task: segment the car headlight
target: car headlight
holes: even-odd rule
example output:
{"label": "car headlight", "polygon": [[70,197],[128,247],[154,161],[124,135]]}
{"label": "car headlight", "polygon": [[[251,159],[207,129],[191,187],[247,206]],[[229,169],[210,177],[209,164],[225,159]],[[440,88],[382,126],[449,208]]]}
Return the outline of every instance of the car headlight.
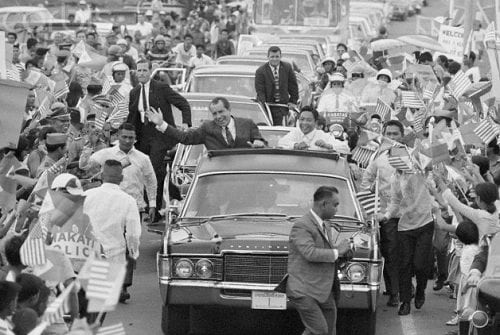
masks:
{"label": "car headlight", "polygon": [[195,272],[198,277],[203,279],[207,279],[213,276],[213,264],[210,260],[206,259],[201,259],[196,263],[195,268]]}
{"label": "car headlight", "polygon": [[354,263],[349,265],[346,271],[347,276],[350,281],[355,283],[360,282],[365,278],[365,267],[362,265],[358,263]]}
{"label": "car headlight", "polygon": [[194,267],[192,261],[188,259],[182,258],[184,259],[181,259],[177,262],[175,267],[176,275],[182,278],[188,278],[192,276],[194,271]]}

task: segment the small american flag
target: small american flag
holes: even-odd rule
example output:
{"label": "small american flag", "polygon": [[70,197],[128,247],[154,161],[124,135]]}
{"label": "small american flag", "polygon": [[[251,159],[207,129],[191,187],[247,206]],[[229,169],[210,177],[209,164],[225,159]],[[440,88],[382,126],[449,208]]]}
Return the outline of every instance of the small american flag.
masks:
{"label": "small american flag", "polygon": [[491,41],[496,42],[497,38],[496,34],[496,30],[494,22],[492,20],[488,26],[486,30],[484,39],[484,43],[491,42]]}
{"label": "small american flag", "polygon": [[415,113],[415,117],[413,121],[413,127],[415,132],[418,133],[423,132],[424,128],[423,129],[424,125],[426,114],[425,110],[420,110]]}
{"label": "small american flag", "polygon": [[50,108],[50,98],[49,100],[48,96],[45,96],[40,105],[38,109],[39,115],[40,113],[40,118],[44,118],[49,114]]}
{"label": "small american flag", "polygon": [[124,335],[126,334],[125,331],[123,324],[124,323],[120,323],[113,325],[104,327],[100,327],[97,332],[97,335]]}
{"label": "small american flag", "polygon": [[104,75],[103,74],[102,83],[102,94],[106,94],[111,88],[111,84],[109,79],[108,76]]}
{"label": "small american flag", "polygon": [[66,170],[67,161],[67,157],[65,156],[64,156],[50,167],[47,170],[47,172],[52,174],[54,175],[58,175],[62,173]]}
{"label": "small american flag", "polygon": [[61,320],[65,314],[69,309],[66,301],[75,284],[74,280],[70,285],[67,286],[64,290],[47,308],[42,317],[42,320],[46,321],[49,325],[57,322]]}
{"label": "small american flag", "polygon": [[401,91],[401,94],[402,106],[410,108],[424,108],[425,106],[421,99],[418,97],[415,91]]}
{"label": "small american flag", "polygon": [[346,61],[342,63],[342,66],[349,72],[351,71],[353,66],[354,66],[355,63],[353,62],[349,59],[346,60]]}
{"label": "small american flag", "polygon": [[391,113],[392,110],[390,106],[382,100],[383,99],[378,98],[376,107],[375,112],[376,114],[380,115],[383,121],[387,121],[390,117]]}
{"label": "small american flag", "polygon": [[23,244],[20,249],[20,254],[22,263],[27,266],[33,266],[42,265],[46,263],[45,243],[44,245],[42,227],[38,221],[32,228],[28,236]]}
{"label": "small american flag", "polygon": [[110,267],[110,263],[108,261],[93,259],[89,267],[89,280],[87,288],[86,295],[88,299],[96,299],[107,300],[110,296],[114,285],[113,281],[109,280]]}
{"label": "small american flag", "polygon": [[109,117],[107,121],[109,122],[116,121],[127,118],[128,114],[129,114],[127,102],[124,99],[123,101],[119,102]]}
{"label": "small american flag", "polygon": [[489,119],[485,119],[479,123],[475,129],[474,127],[474,133],[481,139],[483,143],[487,144],[500,134],[500,132],[499,128],[492,123]]}
{"label": "small american flag", "polygon": [[65,94],[69,93],[69,88],[65,80],[56,82],[56,84],[54,88],[54,94],[53,94],[56,99],[58,99],[62,98]]}
{"label": "small american flag", "polygon": [[432,99],[436,90],[438,86],[438,84],[434,82],[431,81],[430,80],[424,88],[423,93],[423,99],[430,100]]}
{"label": "small american flag", "polygon": [[112,105],[117,106],[121,101],[125,99],[125,97],[118,91],[120,90],[113,90],[113,92],[109,94],[109,98],[111,102]]}
{"label": "small american flag", "polygon": [[104,124],[106,123],[106,120],[108,116],[107,112],[103,110],[99,115],[100,116],[96,119],[95,124],[96,129],[101,130],[104,128]]}
{"label": "small american flag", "polygon": [[370,148],[357,146],[352,151],[352,159],[362,166],[365,167],[369,164],[372,158],[376,153],[376,150]]}
{"label": "small american flag", "polygon": [[[372,192],[368,190],[366,191],[361,191],[356,194],[358,201],[365,211],[368,216],[374,215],[376,211],[375,197],[375,193]],[[378,209],[380,209],[380,203],[376,205],[378,205]]]}
{"label": "small american flag", "polygon": [[458,100],[467,90],[471,85],[472,84],[470,80],[465,74],[464,72],[460,70],[460,71],[456,73],[454,77],[451,80],[449,84],[451,94]]}
{"label": "small american flag", "polygon": [[397,79],[393,80],[386,86],[390,89],[393,90],[393,91],[397,89],[401,86],[402,82],[401,80]]}
{"label": "small american flag", "polygon": [[413,172],[412,165],[409,156],[390,156],[388,159],[389,164],[397,170],[399,170],[405,172]]}

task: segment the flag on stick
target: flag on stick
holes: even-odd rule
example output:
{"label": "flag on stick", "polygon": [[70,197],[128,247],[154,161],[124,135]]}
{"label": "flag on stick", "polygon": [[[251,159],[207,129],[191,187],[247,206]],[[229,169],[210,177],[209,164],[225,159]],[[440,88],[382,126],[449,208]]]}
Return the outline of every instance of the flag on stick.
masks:
{"label": "flag on stick", "polygon": [[418,97],[415,91],[401,91],[402,106],[404,107],[413,108],[417,108],[417,109],[421,108],[425,108],[425,106],[421,99]]}
{"label": "flag on stick", "polygon": [[96,335],[124,335],[126,334],[125,331],[123,324],[124,323],[119,323],[114,325],[113,325],[99,328]]}
{"label": "flag on stick", "polygon": [[495,125],[488,119],[485,119],[479,123],[475,129],[474,127],[474,133],[480,138],[483,143],[487,144],[491,142],[494,138],[498,136],[500,132],[499,128]]}
{"label": "flag on stick", "polygon": [[415,117],[413,121],[413,126],[414,130],[417,134],[423,132],[426,113],[425,110],[420,110],[415,113]]}
{"label": "flag on stick", "polygon": [[436,90],[438,86],[438,84],[434,82],[431,81],[430,80],[424,88],[423,93],[423,99],[427,100],[431,100],[433,97]]}
{"label": "flag on stick", "polygon": [[86,295],[88,299],[98,299],[107,300],[110,295],[113,288],[114,283],[108,280],[110,269],[110,264],[108,261],[93,259],[89,269],[89,280],[87,288]]}
{"label": "flag on stick", "polygon": [[390,118],[392,109],[391,108],[388,104],[383,101],[382,99],[378,98],[377,101],[376,110],[375,108],[375,113],[381,116],[382,121],[386,121]]}
{"label": "flag on stick", "polygon": [[68,306],[66,301],[75,284],[75,280],[70,284],[64,290],[47,308],[45,312],[42,317],[42,320],[46,321],[49,325],[57,322],[61,320],[66,312],[68,311]]}
{"label": "flag on stick", "polygon": [[62,80],[55,83],[54,92],[53,94],[56,99],[58,99],[62,98],[65,94],[69,93],[69,88],[66,82],[67,81]]}
{"label": "flag on stick", "polygon": [[370,148],[357,146],[352,150],[352,159],[362,166],[365,167],[369,164],[372,158],[375,154],[376,150]]}
{"label": "flag on stick", "polygon": [[44,243],[42,229],[40,222],[37,222],[32,228],[23,244],[20,249],[21,262],[27,266],[33,266],[42,265],[46,263],[45,245]]}
{"label": "flag on stick", "polygon": [[450,91],[453,97],[454,97],[458,100],[470,87],[471,86],[471,82],[470,80],[461,69],[460,71],[456,73],[449,83]]}
{"label": "flag on stick", "polygon": [[361,191],[356,194],[356,196],[360,204],[364,209],[367,215],[370,216],[374,215],[375,213],[380,211],[380,204],[376,204],[376,194],[368,190],[366,191]]}

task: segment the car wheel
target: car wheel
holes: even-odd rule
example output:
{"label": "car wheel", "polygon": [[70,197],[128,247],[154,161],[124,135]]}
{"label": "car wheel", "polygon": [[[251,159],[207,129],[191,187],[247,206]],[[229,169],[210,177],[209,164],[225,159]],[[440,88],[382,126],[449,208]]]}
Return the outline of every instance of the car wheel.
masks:
{"label": "car wheel", "polygon": [[189,306],[184,306],[168,305],[162,307],[162,330],[164,334],[173,335],[185,335],[189,333],[190,327],[190,317]]}
{"label": "car wheel", "polygon": [[369,310],[363,310],[352,309],[348,310],[340,310],[338,316],[337,329],[342,329],[342,334],[349,335],[375,335],[376,329],[376,312]]}

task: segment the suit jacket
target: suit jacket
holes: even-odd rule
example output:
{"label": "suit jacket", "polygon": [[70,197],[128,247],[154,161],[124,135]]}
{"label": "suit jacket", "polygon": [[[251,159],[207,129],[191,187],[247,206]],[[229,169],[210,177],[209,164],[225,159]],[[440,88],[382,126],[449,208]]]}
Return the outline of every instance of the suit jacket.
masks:
{"label": "suit jacket", "polygon": [[[178,93],[173,90],[168,84],[162,83],[151,79],[149,89],[149,107],[160,108],[164,119],[170,126],[175,127],[174,117],[173,117],[171,105],[176,106],[182,113],[182,122],[191,126],[191,111],[190,106],[186,99]],[[138,85],[130,91],[129,108],[129,114],[126,122],[133,124],[136,127],[137,139],[136,147],[143,152],[147,152],[147,150],[143,150],[145,146],[152,143],[170,148],[175,144],[163,134],[156,129],[154,123],[150,122],[147,124],[142,123],[138,107],[141,91],[141,85]]]}
{"label": "suit jacket", "polygon": [[290,235],[289,243],[287,295],[291,297],[299,297],[306,296],[311,297],[321,303],[325,302],[328,298],[333,289],[335,298],[338,299],[340,291],[340,287],[336,269],[333,246],[329,241],[317,224],[312,214],[309,212],[294,223]]}
{"label": "suit jacket", "polygon": [[[290,102],[296,104],[299,98],[299,92],[298,85],[295,73],[291,65],[285,62],[280,62],[279,71],[279,79],[280,103],[286,104]],[[268,102],[274,103],[275,101],[274,95],[275,91],[274,76],[268,62],[257,68],[255,75],[255,87],[257,94],[257,100],[263,103]]]}
{"label": "suit jacket", "polygon": [[[174,140],[183,144],[189,145],[204,144],[208,150],[218,150],[231,148],[223,137],[221,127],[216,124],[213,120],[205,121],[199,128],[183,131],[169,126],[165,132],[166,136]],[[234,146],[232,148],[245,148],[250,147],[247,142],[252,142],[255,140],[259,140],[264,141],[256,124],[250,119],[233,117],[235,124],[236,133]]]}

